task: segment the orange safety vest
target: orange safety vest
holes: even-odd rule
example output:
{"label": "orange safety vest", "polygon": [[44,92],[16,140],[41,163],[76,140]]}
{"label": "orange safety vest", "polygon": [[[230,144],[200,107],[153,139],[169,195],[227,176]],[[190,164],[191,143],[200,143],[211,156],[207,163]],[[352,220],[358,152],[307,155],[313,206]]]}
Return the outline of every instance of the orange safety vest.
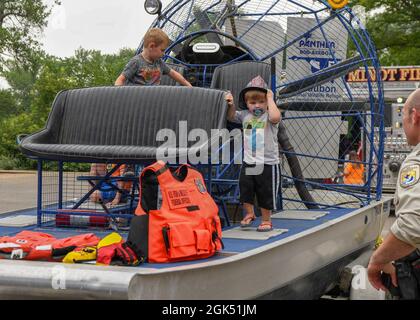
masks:
{"label": "orange safety vest", "polygon": [[82,234],[62,239],[57,239],[50,234],[25,230],[13,236],[8,236],[0,237],[0,258],[23,260],[54,261],[63,259],[61,256],[67,254],[66,248],[71,251],[77,247],[86,246],[95,246],[100,240],[97,236],[92,233]]}
{"label": "orange safety vest", "polygon": [[345,166],[344,175],[344,183],[346,184],[363,185],[364,181],[363,180],[364,167],[361,163],[357,168],[355,164],[351,163],[347,163]]}
{"label": "orange safety vest", "polygon": [[[148,215],[148,219],[143,221],[148,224],[147,250],[148,261],[158,263],[200,259],[210,257],[223,247],[221,239],[222,234],[220,220],[218,214],[218,207],[206,189],[204,181],[200,172],[188,165],[181,165],[175,172],[167,167],[163,161],[159,161],[143,169],[140,178],[140,200],[135,212],[137,216]],[[144,187],[145,176],[150,177],[151,174],[156,176],[155,185],[159,185],[162,198],[161,208],[157,208],[157,201],[145,203],[150,196],[148,189]],[[137,232],[130,229],[130,233]],[[157,195],[152,199],[157,200]]]}

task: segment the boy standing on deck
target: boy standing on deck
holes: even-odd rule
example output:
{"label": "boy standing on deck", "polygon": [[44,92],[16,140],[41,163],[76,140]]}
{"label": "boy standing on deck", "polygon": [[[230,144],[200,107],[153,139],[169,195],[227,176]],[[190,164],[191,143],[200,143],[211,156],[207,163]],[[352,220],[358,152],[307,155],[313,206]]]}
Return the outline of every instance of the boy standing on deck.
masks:
{"label": "boy standing on deck", "polygon": [[[161,75],[167,75],[183,86],[192,87],[192,85],[178,72],[168,67],[166,63],[161,60],[170,42],[169,38],[165,32],[157,28],[153,28],[146,32],[143,41],[143,51],[139,54],[135,56],[128,62],[120,76],[116,79],[115,84],[116,86],[125,85],[137,85],[148,86],[159,85],[161,80]],[[124,176],[134,176],[134,167],[128,164]]]}
{"label": "boy standing on deck", "polygon": [[[239,107],[243,111],[236,111],[233,101],[233,96],[229,93],[226,97],[229,107],[227,116],[227,120],[238,123],[242,123],[244,138],[244,159],[239,179],[240,193],[240,200],[243,205],[245,212],[245,216],[241,222],[241,227],[249,227],[255,219],[254,206],[254,197],[257,197],[258,205],[261,209],[262,216],[262,220],[256,231],[261,232],[272,231],[271,214],[273,209],[276,209],[276,201],[280,183],[280,177],[279,158],[277,134],[279,123],[281,119],[281,114],[274,100],[273,92],[269,90],[264,80],[261,76],[256,76],[241,92],[239,98]],[[258,168],[262,169],[257,172]]]}
{"label": "boy standing on deck", "polygon": [[169,38],[163,30],[155,28],[146,32],[144,39],[143,51],[131,59],[115,82],[115,85],[160,85],[161,75],[167,75],[182,85],[190,87],[192,86],[180,73],[168,67],[166,63],[161,60],[170,42]]}

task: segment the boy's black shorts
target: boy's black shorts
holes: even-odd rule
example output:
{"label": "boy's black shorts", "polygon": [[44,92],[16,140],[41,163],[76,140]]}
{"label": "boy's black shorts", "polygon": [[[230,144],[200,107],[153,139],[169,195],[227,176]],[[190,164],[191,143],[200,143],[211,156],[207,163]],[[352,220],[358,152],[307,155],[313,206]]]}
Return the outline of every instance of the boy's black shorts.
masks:
{"label": "boy's black shorts", "polygon": [[240,195],[240,199],[241,203],[247,203],[254,204],[254,199],[256,194],[258,205],[260,207],[269,210],[277,210],[276,202],[279,191],[281,181],[280,172],[280,165],[268,165],[264,164],[264,168],[262,173],[258,175],[246,175],[247,168],[255,170],[255,164],[254,166],[243,163],[239,179]]}

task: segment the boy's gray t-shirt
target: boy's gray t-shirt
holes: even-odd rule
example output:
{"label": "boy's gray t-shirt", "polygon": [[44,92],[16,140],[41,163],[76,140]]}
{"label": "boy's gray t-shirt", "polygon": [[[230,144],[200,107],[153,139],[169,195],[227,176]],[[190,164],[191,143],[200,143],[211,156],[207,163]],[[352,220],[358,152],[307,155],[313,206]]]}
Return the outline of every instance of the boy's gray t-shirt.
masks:
{"label": "boy's gray t-shirt", "polygon": [[138,54],[129,61],[125,67],[122,73],[125,76],[127,85],[159,85],[161,80],[161,75],[168,75],[171,69],[167,65],[167,64],[160,59],[152,63],[150,63],[143,58],[141,54]]}
{"label": "boy's gray t-shirt", "polygon": [[235,116],[232,122],[242,123],[243,127],[244,157],[244,162],[248,164],[262,164],[275,165],[280,163],[279,159],[278,138],[277,136],[279,124],[273,124],[269,121],[267,111],[259,117],[257,117],[247,110],[242,111],[236,111]]}

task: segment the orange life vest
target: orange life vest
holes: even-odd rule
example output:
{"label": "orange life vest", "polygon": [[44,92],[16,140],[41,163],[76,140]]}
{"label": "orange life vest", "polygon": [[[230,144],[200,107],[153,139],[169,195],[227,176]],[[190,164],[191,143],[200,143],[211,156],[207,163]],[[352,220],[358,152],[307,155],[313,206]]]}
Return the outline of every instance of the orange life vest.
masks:
{"label": "orange life vest", "polygon": [[[148,217],[148,219],[143,219],[143,224],[147,224],[147,228],[137,227],[132,222],[129,238],[135,238],[134,233],[141,229],[148,232],[146,249],[142,251],[147,252],[148,261],[158,263],[200,259],[210,257],[222,248],[221,234],[221,225],[218,213],[218,207],[206,189],[204,181],[200,172],[188,165],[182,165],[175,171],[167,167],[163,161],[159,161],[143,169],[140,178],[140,200],[135,212],[137,216],[133,219]],[[159,185],[162,201],[159,209],[157,205],[159,198],[156,194]],[[155,178],[152,188],[148,187],[144,182],[151,178]],[[144,247],[144,243],[137,244]]]}
{"label": "orange life vest", "polygon": [[74,236],[62,239],[57,239],[50,234],[25,230],[13,236],[8,236],[0,237],[0,258],[24,260],[52,261],[61,260],[62,256],[80,246],[92,246],[97,244],[100,239],[95,235],[91,233]]}

